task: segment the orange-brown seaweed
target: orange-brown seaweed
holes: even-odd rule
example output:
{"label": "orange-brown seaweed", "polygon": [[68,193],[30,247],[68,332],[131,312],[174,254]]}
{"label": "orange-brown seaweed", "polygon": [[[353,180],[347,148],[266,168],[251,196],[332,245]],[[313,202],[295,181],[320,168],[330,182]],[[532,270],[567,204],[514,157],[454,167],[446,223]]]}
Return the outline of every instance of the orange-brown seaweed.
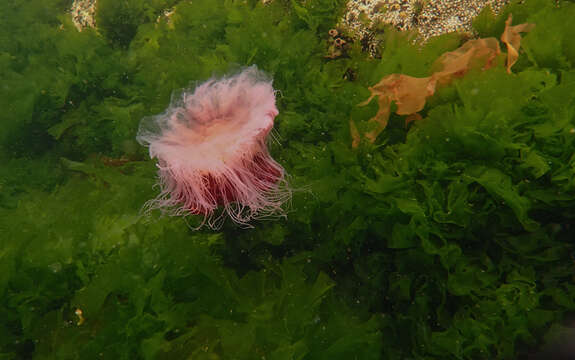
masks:
{"label": "orange-brown seaweed", "polygon": [[[417,113],[423,109],[427,98],[433,95],[438,87],[450,84],[454,79],[462,77],[472,69],[477,68],[485,70],[495,66],[497,57],[501,53],[499,43],[496,38],[491,37],[468,41],[456,50],[444,53],[432,64],[432,76],[420,78],[410,76],[403,74],[391,74],[385,77],[373,86],[369,87],[370,97],[358,106],[368,105],[376,96],[379,108],[375,116],[369,120],[371,130],[363,135],[371,142],[374,142],[379,134],[384,130],[387,125],[391,111],[392,102],[396,104],[397,108],[395,112],[399,115],[407,115],[406,122],[422,119]],[[512,66],[517,60],[520,41],[520,33],[530,31],[535,24],[524,24],[511,26],[511,14],[506,22],[506,26],[500,40],[507,45],[508,53],[506,68],[509,73]],[[352,120],[350,125],[352,140],[352,147],[357,147],[361,141],[361,136]]]}

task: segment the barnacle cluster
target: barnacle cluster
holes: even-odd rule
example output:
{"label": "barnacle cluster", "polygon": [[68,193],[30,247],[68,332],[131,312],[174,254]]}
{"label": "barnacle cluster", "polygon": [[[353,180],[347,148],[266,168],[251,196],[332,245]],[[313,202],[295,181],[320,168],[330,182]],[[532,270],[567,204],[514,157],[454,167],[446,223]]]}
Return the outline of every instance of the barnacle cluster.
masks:
{"label": "barnacle cluster", "polygon": [[337,29],[330,29],[328,32],[329,36],[328,41],[328,54],[324,57],[331,59],[335,59],[344,56],[349,46],[348,41]]}

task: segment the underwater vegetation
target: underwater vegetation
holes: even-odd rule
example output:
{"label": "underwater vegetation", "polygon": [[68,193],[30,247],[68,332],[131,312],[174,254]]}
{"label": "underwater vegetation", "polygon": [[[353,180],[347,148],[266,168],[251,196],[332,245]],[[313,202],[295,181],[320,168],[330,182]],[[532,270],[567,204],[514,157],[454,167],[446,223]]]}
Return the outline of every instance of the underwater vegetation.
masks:
{"label": "underwater vegetation", "polygon": [[[339,0],[274,0],[264,5],[261,1],[203,0],[99,0],[95,28],[76,29],[68,13],[70,0],[8,0],[0,2],[0,161],[0,359],[527,359],[545,350],[568,349],[574,336],[575,292],[575,41],[575,4],[567,1],[541,0],[514,1],[496,17],[485,9],[473,23],[479,37],[501,39],[511,13],[514,25],[535,24],[523,34],[510,72],[506,66],[508,47],[493,57],[494,66],[473,68],[428,96],[413,122],[390,101],[385,127],[371,120],[381,111],[376,100],[361,106],[379,81],[394,73],[420,79],[433,76],[435,59],[466,45],[460,34],[443,35],[422,46],[412,43],[410,35],[384,30],[381,58],[372,58],[340,28],[346,46],[333,53],[333,35],[344,4]],[[267,143],[270,155],[285,169],[294,192],[284,218],[249,221],[253,228],[245,229],[226,218],[220,230],[196,229],[203,216],[161,216],[160,211],[143,212],[144,203],[159,196],[156,162],[136,139],[141,119],[164,113],[183,90],[254,65],[273,79],[278,115],[273,119],[275,140]],[[370,140],[362,134],[378,131]],[[272,171],[272,182],[281,175]]]}
{"label": "underwater vegetation", "polygon": [[[396,105],[396,115],[407,115],[406,122],[422,119],[418,112],[425,108],[426,98],[433,95],[438,87],[449,85],[454,80],[465,76],[469,71],[478,69],[485,70],[497,65],[497,57],[501,53],[498,40],[492,37],[469,40],[457,49],[443,53],[430,67],[434,70],[431,76],[420,78],[410,76],[403,74],[391,74],[386,76],[375,85],[369,88],[371,96],[359,105],[364,106],[370,103],[374,97],[378,96],[378,113],[369,121],[376,127],[364,136],[373,143],[382,130],[386,127],[388,122],[392,103]],[[520,33],[528,31],[532,28],[534,24],[523,24],[511,26],[512,17],[510,14],[500,40],[508,47],[506,67],[509,74],[512,65],[517,61],[521,37]],[[359,144],[361,137],[354,122],[351,122],[352,147],[356,148]]]}

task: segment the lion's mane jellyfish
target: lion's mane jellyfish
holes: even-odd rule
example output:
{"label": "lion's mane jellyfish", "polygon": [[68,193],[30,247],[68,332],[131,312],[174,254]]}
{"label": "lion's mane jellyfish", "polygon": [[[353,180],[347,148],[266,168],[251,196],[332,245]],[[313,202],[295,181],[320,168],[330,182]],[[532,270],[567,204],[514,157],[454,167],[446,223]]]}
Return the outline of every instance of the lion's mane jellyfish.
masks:
{"label": "lion's mane jellyfish", "polygon": [[247,225],[250,220],[276,214],[283,214],[282,205],[290,196],[290,191],[286,184],[284,169],[270,156],[266,144],[266,140],[271,130],[278,111],[275,104],[275,95],[271,80],[253,65],[236,74],[219,79],[211,79],[192,90],[183,92],[180,97],[173,97],[172,103],[165,113],[143,119],[138,134],[138,142],[149,147],[150,157],[158,160],[160,195],[146,204],[148,209],[158,208],[172,215],[202,215],[209,226],[213,228],[220,226],[226,213],[237,223]]}

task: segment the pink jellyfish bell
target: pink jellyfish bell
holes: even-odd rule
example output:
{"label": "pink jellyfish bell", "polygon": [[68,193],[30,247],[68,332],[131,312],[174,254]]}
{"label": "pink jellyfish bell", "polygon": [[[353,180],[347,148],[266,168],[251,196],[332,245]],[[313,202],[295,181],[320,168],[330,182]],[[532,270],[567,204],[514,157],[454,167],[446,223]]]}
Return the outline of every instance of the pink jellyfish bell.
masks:
{"label": "pink jellyfish bell", "polygon": [[[236,222],[245,225],[252,219],[283,212],[281,206],[290,197],[290,191],[285,184],[284,169],[270,155],[266,146],[266,139],[271,130],[278,111],[275,104],[275,94],[270,79],[255,67],[251,66],[232,76],[210,80],[198,86],[192,91],[184,91],[180,97],[174,100],[165,113],[143,119],[137,138],[141,144],[149,146],[150,157],[158,159],[160,195],[147,203],[147,208],[158,208],[174,215],[203,215],[209,226],[216,229],[220,224],[225,212]],[[219,206],[225,211],[214,217]]]}

